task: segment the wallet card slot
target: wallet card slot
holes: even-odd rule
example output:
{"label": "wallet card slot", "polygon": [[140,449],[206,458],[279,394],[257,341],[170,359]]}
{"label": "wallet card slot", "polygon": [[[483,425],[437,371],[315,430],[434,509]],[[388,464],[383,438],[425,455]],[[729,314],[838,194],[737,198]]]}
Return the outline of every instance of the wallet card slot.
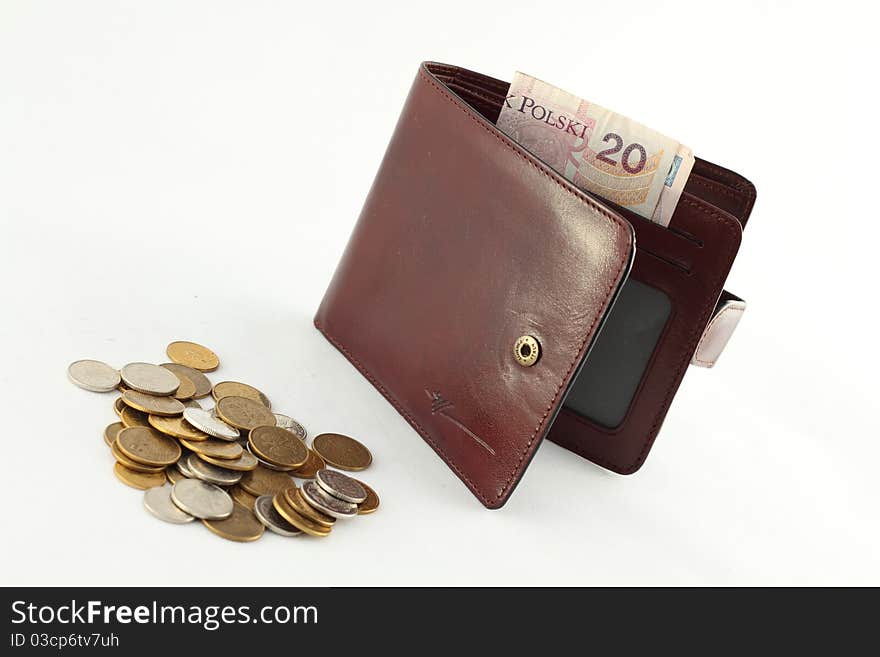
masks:
{"label": "wallet card slot", "polygon": [[756,198],[756,190],[754,185],[744,177],[730,170],[697,157],[685,190],[706,201],[732,215],[744,226],[748,220]]}
{"label": "wallet card slot", "polygon": [[629,277],[606,322],[565,400],[565,407],[605,427],[613,429],[623,422],[672,312],[672,302],[665,292]]}
{"label": "wallet card slot", "polygon": [[656,253],[645,247],[641,247],[637,251],[642,254],[648,255],[676,269],[689,276],[691,275],[691,270],[689,266],[672,259],[668,258]]}
{"label": "wallet card slot", "polygon": [[685,187],[685,191],[736,217],[741,221],[749,200],[745,193],[735,188],[696,173],[692,172]]}
{"label": "wallet card slot", "polygon": [[[629,279],[660,290],[671,300],[671,312],[621,421],[615,425],[609,421],[620,417],[620,409],[609,417],[607,404],[587,415],[567,404],[557,419],[549,436],[551,440],[610,470],[624,474],[635,472],[643,463],[660,429],[670,404],[685,373],[722,290],[723,284],[740,244],[743,227],[737,218],[686,191],[682,196],[672,220],[678,229],[705,244],[701,249],[692,241],[676,237],[681,244],[689,244],[691,276],[682,275],[655,255],[669,255],[672,232],[641,218],[630,218],[636,233],[636,258]],[[626,358],[628,354],[618,349],[618,354],[607,359]],[[583,371],[592,367],[588,359]]]}

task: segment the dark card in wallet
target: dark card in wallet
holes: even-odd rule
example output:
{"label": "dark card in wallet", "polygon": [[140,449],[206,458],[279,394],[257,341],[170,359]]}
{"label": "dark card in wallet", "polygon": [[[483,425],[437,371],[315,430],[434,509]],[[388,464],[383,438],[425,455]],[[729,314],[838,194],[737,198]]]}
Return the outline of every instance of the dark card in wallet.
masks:
{"label": "dark card in wallet", "polygon": [[742,300],[721,291],[755,198],[754,186],[738,175],[698,158],[668,229],[584,193],[494,127],[509,84],[456,67],[427,62],[421,66],[363,210],[315,318],[315,325],[380,391],[488,508],[503,506],[545,436],[600,465],[623,474],[635,471],[644,461],[689,363],[713,365],[743,310]]}

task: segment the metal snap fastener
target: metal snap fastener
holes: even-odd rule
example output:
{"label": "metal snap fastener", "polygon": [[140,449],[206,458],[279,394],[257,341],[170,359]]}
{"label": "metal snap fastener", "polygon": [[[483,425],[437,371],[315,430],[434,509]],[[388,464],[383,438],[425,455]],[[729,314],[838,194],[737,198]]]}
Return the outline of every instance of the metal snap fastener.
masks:
{"label": "metal snap fastener", "polygon": [[516,340],[514,347],[514,357],[518,364],[525,367],[529,367],[535,364],[539,358],[540,352],[540,344],[532,335],[523,335]]}

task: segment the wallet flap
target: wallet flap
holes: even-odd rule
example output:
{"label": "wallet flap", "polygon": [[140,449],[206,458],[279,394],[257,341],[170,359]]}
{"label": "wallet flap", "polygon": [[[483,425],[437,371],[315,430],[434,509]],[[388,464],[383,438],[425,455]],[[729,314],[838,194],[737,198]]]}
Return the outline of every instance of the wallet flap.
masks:
{"label": "wallet flap", "polygon": [[[317,327],[369,379],[448,464],[487,508],[503,506],[549,429],[632,264],[634,234],[628,221],[585,195],[507,137],[439,80],[428,63],[419,71],[363,210],[314,321]],[[536,340],[539,356],[532,365],[515,357],[515,344],[526,335]]]}

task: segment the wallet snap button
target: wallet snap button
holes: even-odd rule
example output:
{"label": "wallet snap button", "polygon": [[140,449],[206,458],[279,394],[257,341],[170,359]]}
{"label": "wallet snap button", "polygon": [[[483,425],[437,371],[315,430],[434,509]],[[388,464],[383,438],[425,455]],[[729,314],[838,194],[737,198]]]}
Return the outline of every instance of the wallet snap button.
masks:
{"label": "wallet snap button", "polygon": [[514,347],[514,357],[518,364],[525,367],[529,367],[535,364],[539,358],[540,352],[540,344],[532,335],[523,335],[516,340]]}

